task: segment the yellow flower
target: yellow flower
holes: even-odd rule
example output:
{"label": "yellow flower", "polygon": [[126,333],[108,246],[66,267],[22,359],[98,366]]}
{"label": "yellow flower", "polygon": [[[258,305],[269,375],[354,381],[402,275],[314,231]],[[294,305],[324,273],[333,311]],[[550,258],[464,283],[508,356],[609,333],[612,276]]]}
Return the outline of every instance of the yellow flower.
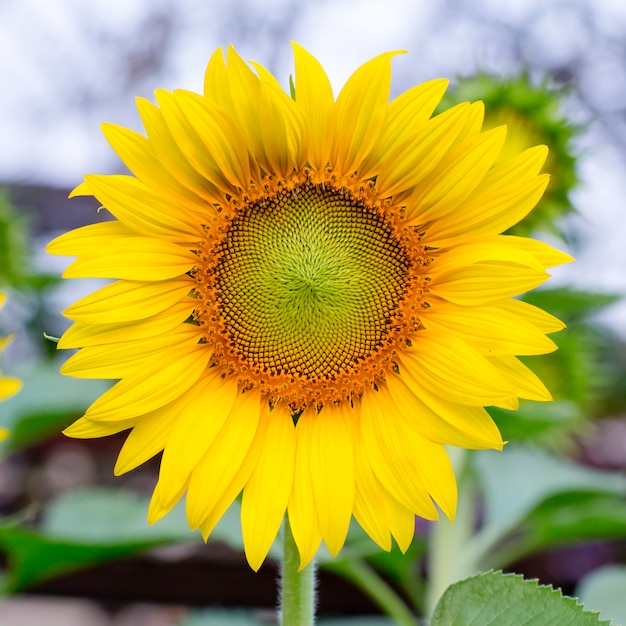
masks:
{"label": "yellow flower", "polygon": [[[16,393],[21,387],[21,383],[18,379],[6,377],[3,377],[0,371],[0,401],[4,400]],[[0,353],[11,340],[11,336],[0,338]],[[8,436],[8,432],[5,428],[0,428],[0,441],[4,439]],[[0,292],[0,308],[2,308],[6,299],[5,293]]]}
{"label": "yellow flower", "polygon": [[134,175],[89,175],[74,193],[94,195],[117,219],[68,232],[48,245],[50,253],[77,256],[63,276],[112,278],[118,280],[73,304],[64,313],[75,322],[59,341],[60,348],[81,348],[61,369],[68,376],[120,379],[64,432],[72,437],[95,437],[131,429],[114,471],[124,473],[164,451],[149,514],[150,523],[167,514],[185,493],[188,523],[207,537],[230,504],[243,490],[241,515],[246,558],[255,570],[261,565],[287,512],[304,567],[324,540],[332,555],[342,548],[352,515],[379,546],[390,550],[392,537],[404,551],[413,537],[414,515],[436,520],[439,509],[454,518],[457,485],[443,444],[472,448],[502,448],[501,436],[483,406],[517,407],[518,398],[551,399],[544,385],[514,356],[550,352],[556,347],[544,334],[562,329],[563,324],[543,311],[512,298],[545,282],[546,268],[572,259],[538,241],[499,234],[525,216],[539,199],[549,178],[538,174],[548,150],[538,146],[494,167],[506,135],[503,127],[482,133],[483,105],[464,103],[432,118],[447,85],[443,79],[418,85],[389,102],[392,53],[382,54],[358,68],[335,99],[321,64],[295,44],[295,99],[290,98],[266,69],[253,62],[254,71],[232,50],[215,52],[207,68],[204,96],[186,91],[156,91],[157,106],[140,98],[138,105],[147,137],[107,123],[103,133]]}

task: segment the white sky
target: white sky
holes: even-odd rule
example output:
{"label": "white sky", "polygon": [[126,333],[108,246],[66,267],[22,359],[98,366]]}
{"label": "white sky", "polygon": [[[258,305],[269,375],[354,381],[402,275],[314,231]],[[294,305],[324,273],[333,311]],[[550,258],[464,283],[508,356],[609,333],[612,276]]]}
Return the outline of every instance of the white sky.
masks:
{"label": "white sky", "polygon": [[[525,58],[553,66],[573,57],[588,67],[589,95],[603,105],[626,98],[626,63],[607,49],[590,45],[584,23],[590,19],[608,38],[626,36],[626,2],[606,0],[572,0],[566,3],[547,0],[383,0],[296,0],[294,13],[288,0],[239,1],[193,0],[1,0],[0,5],[0,181],[26,181],[73,187],[85,172],[112,171],[118,162],[98,129],[102,120],[138,127],[133,95],[151,96],[155,87],[201,89],[204,69],[213,50],[232,41],[245,58],[252,58],[268,65],[285,85],[292,69],[289,39],[297,40],[321,60],[337,90],[356,66],[383,50],[405,49],[410,53],[394,59],[394,92],[431,77],[469,74],[476,68],[504,72],[514,67],[514,50],[506,39],[507,34],[523,27],[529,32],[523,42]],[[588,140],[580,167],[583,184],[575,196],[585,243],[574,266],[556,270],[556,280],[586,287],[626,293],[626,181],[623,155],[597,134]],[[175,30],[164,65],[131,85],[120,70],[119,51],[136,45],[149,50],[155,24],[145,22],[147,6],[166,14],[175,6]],[[626,303],[612,309],[608,318],[626,337]],[[244,7],[233,13],[232,6]]]}

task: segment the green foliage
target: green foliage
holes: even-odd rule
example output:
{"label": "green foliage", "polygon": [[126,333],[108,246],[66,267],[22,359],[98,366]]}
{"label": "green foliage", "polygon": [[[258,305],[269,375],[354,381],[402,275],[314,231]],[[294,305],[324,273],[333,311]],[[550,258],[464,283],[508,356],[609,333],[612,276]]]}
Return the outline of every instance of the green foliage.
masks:
{"label": "green foliage", "polygon": [[558,287],[560,288],[542,289],[527,293],[524,297],[525,301],[548,311],[569,325],[578,322],[584,322],[592,315],[597,313],[606,307],[619,301],[623,297],[619,295],[578,290],[567,287]]}
{"label": "green foliage", "polygon": [[[146,517],[149,500],[143,497],[119,490],[105,489],[84,489],[59,497],[44,510],[41,523],[37,529],[27,529],[16,526],[12,519],[0,527],[0,546],[8,555],[9,568],[5,588],[11,592],[21,591],[36,583],[67,573],[109,561],[128,557],[156,546],[179,542],[200,541],[199,535],[190,531],[186,522],[184,507],[177,507],[164,519],[153,526],[147,526]],[[212,540],[240,547],[239,507],[236,502],[213,531]]]}
{"label": "green foliage", "polygon": [[[521,401],[517,411],[489,408],[490,413],[500,429],[505,440],[530,443],[564,452],[570,452],[573,448],[573,436],[588,430],[590,419],[606,406],[607,396],[618,397],[618,389],[623,389],[624,366],[618,358],[620,340],[609,330],[591,325],[588,320],[592,316],[619,299],[617,295],[593,293],[562,287],[554,289],[544,289],[524,295],[524,300],[551,313],[566,323],[568,328],[551,336],[559,349],[550,354],[522,359],[543,381],[554,397],[554,402],[548,403]],[[607,354],[613,354],[615,358],[607,359]]]}
{"label": "green foliage", "polygon": [[9,429],[11,433],[10,438],[0,444],[0,449],[11,450],[21,449],[57,434],[78,416],[83,413],[86,407],[109,387],[109,383],[95,380],[80,380],[62,376],[56,366],[51,367],[42,363],[23,379],[24,386],[21,393],[0,404],[0,425]]}
{"label": "green foliage", "polygon": [[623,494],[626,489],[626,477],[616,473],[587,468],[545,451],[518,446],[508,446],[503,453],[486,452],[473,456],[473,463],[484,499],[484,525],[468,544],[466,558],[470,559],[474,571],[491,567],[503,567],[524,556],[535,553],[541,549],[582,540],[615,538],[626,535],[626,505],[623,501]]}
{"label": "green foliage", "polygon": [[6,194],[0,192],[0,284],[6,284],[18,286],[24,282],[31,266],[31,246],[28,234],[28,219],[24,216],[17,213]]}
{"label": "green foliage", "polygon": [[522,576],[491,571],[486,573],[482,573],[452,585],[443,595],[434,612],[430,626],[510,626],[514,624],[523,624],[527,626],[545,626],[549,624],[574,624],[578,626],[609,626],[610,622],[599,618],[598,614],[587,611],[573,599],[562,595],[561,591],[548,586],[539,585],[536,580],[524,580]]}

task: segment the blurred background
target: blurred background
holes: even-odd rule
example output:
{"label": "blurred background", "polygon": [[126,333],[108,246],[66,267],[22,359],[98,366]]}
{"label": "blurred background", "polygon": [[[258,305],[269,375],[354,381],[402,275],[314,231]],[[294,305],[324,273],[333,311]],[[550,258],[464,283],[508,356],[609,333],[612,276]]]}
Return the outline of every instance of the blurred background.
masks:
{"label": "blurred background", "polygon": [[0,287],[10,298],[0,314],[0,336],[13,332],[15,341],[0,356],[3,372],[23,378],[22,393],[0,404],[0,425],[12,429],[0,462],[0,549],[2,553],[0,623],[23,626],[45,621],[66,626],[273,624],[277,567],[271,559],[255,576],[242,558],[236,504],[206,546],[188,530],[181,510],[153,527],[146,527],[147,498],[155,482],[158,460],[118,479],[111,472],[124,435],[93,441],[69,440],[58,434],[106,388],[105,382],[64,379],[57,371],[64,358],[44,335],[59,336],[69,324],[59,311],[98,285],[93,281],[59,281],[67,260],[45,256],[44,245],[58,233],[96,220],[97,202],[66,197],[86,173],[116,173],[124,170],[98,129],[101,121],[113,122],[141,131],[134,97],[151,98],[155,88],[202,90],[204,69],[215,48],[233,43],[243,57],[263,63],[287,89],[293,66],[290,39],[299,42],[322,62],[337,93],[355,67],[382,51],[401,49],[409,52],[394,59],[392,97],[423,80],[444,76],[452,81],[446,102],[485,99],[488,124],[505,123],[521,145],[549,144],[553,180],[543,203],[515,232],[541,238],[577,256],[577,263],[557,269],[547,288],[527,298],[568,322],[568,329],[556,337],[561,351],[530,363],[556,396],[551,406],[524,402],[519,413],[493,412],[509,444],[504,454],[476,453],[464,460],[463,485],[473,504],[470,524],[454,559],[464,565],[441,571],[441,546],[427,523],[416,523],[417,539],[408,556],[380,554],[355,528],[340,561],[321,555],[320,614],[327,624],[390,624],[390,609],[376,589],[384,588],[421,616],[435,595],[433,572],[447,583],[489,566],[517,572],[581,597],[589,607],[618,623],[626,618],[626,310],[626,5],[618,0],[449,0],[440,2],[421,0],[202,0],[0,0]]}

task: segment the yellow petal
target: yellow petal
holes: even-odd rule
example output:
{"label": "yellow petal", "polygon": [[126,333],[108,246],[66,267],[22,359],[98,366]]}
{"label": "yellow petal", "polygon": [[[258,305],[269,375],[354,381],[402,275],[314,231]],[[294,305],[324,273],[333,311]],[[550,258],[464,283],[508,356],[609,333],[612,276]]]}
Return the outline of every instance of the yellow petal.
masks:
{"label": "yellow petal", "polygon": [[127,420],[122,420],[114,422],[98,422],[85,417],[82,417],[63,430],[63,434],[69,437],[81,439],[102,437],[112,435],[134,427],[137,422],[137,418],[131,418]]}
{"label": "yellow petal", "polygon": [[256,572],[265,558],[280,528],[292,490],[295,458],[295,430],[290,409],[279,403],[270,414],[268,407],[262,410],[259,430],[264,429],[264,440],[261,455],[244,489],[242,501],[241,516],[242,530],[245,550],[248,563]]}
{"label": "yellow petal", "polygon": [[[258,393],[252,391],[238,396],[234,405],[225,423],[192,472],[189,484],[186,506],[188,521],[192,529],[198,528],[211,514],[219,503],[221,496],[231,488],[233,481],[249,452],[258,427],[260,411],[260,401]],[[236,497],[249,477],[249,473],[240,484],[236,484],[232,498]]]}
{"label": "yellow petal", "polygon": [[137,106],[143,124],[150,141],[150,145],[159,161],[163,163],[166,169],[184,186],[188,188],[200,197],[205,199],[207,207],[211,207],[212,203],[219,202],[223,199],[223,194],[216,185],[205,178],[190,164],[180,149],[177,140],[169,129],[163,114],[157,106],[142,98],[137,98]]}
{"label": "yellow petal", "polygon": [[[415,380],[432,392],[450,401],[473,406],[505,405],[515,395],[506,379],[491,362],[466,343],[450,333],[442,332],[431,332],[426,330],[421,332],[414,338],[412,347],[402,352],[400,358],[401,363],[400,374],[406,369],[410,376],[403,379],[413,391],[412,380]],[[419,388],[413,392],[419,397]]]}
{"label": "yellow petal", "polygon": [[376,182],[377,189],[381,197],[385,197],[405,191],[412,188],[434,170],[464,127],[471,107],[468,103],[463,103],[445,111],[432,119],[421,129],[405,135],[391,147],[384,160],[381,160],[380,172]]}
{"label": "yellow petal", "polygon": [[176,496],[172,498],[165,504],[160,500],[158,491],[156,488],[152,495],[148,510],[147,520],[149,525],[152,525],[161,519],[173,509],[182,497],[187,489],[187,483],[185,483],[176,495]]}
{"label": "yellow petal", "polygon": [[391,52],[377,56],[359,67],[350,77],[337,97],[336,108],[336,128],[331,157],[331,165],[341,174],[348,175],[359,168],[363,159],[375,144],[382,129],[387,113],[391,74],[391,59],[398,52]]}
{"label": "yellow petal", "polygon": [[390,531],[402,553],[405,553],[409,547],[415,535],[415,514],[398,502],[391,494],[386,494],[385,503],[388,511]]}
{"label": "yellow petal", "polygon": [[322,171],[328,163],[332,146],[332,138],[334,133],[335,115],[335,106],[332,88],[329,80],[322,66],[314,57],[298,44],[292,42],[295,61],[296,93],[296,104],[303,113],[306,122],[305,129],[306,157],[311,166],[318,171]]}
{"label": "yellow petal", "polygon": [[155,93],[159,107],[166,123],[180,150],[190,165],[203,177],[209,181],[224,193],[233,193],[235,190],[222,171],[211,153],[207,150],[207,146],[199,135],[200,128],[191,122],[198,118],[198,109],[187,116],[188,110],[180,106],[187,101],[181,93],[174,94],[160,88]]}
{"label": "yellow petal", "polygon": [[[507,245],[511,245],[530,254],[538,260],[544,268],[548,268],[575,261],[574,258],[568,254],[558,250],[543,242],[525,237],[501,235],[498,239],[506,242]],[[493,240],[497,239],[494,236]]]}
{"label": "yellow petal", "polygon": [[560,331],[565,328],[565,324],[560,320],[543,310],[522,300],[511,299],[507,299],[496,303],[499,307],[510,311],[516,315],[519,315],[529,322],[536,326],[541,332],[549,334]]}
{"label": "yellow petal", "polygon": [[465,141],[442,158],[437,167],[427,178],[421,181],[407,201],[406,219],[408,223],[423,223],[443,217],[458,207],[478,185],[501,151],[506,135],[506,127],[499,127],[492,130],[470,138]]}
{"label": "yellow petal", "polygon": [[261,77],[259,100],[259,122],[264,151],[272,172],[284,178],[294,170],[299,170],[304,163],[303,136],[303,117],[293,101],[273,84],[275,80],[267,70],[258,64],[254,64]]}
{"label": "yellow petal", "polygon": [[[199,526],[205,542],[214,528],[235,499],[241,492],[259,462],[265,441],[267,424],[259,425],[246,455],[236,471],[232,479],[218,496],[211,510]],[[249,390],[245,395],[249,396],[246,400],[247,405],[253,410],[260,413],[261,407],[259,394]],[[247,559],[253,563],[257,562],[259,555],[246,555]]]}
{"label": "yellow petal", "polygon": [[432,280],[428,289],[434,294],[457,304],[471,306],[481,305],[525,292],[545,282],[548,276],[540,262],[532,255],[511,245],[507,245],[501,241],[493,242],[472,240],[467,244],[458,246],[447,251],[434,261],[429,269]]}
{"label": "yellow petal", "polygon": [[483,407],[463,405],[451,402],[429,391],[414,378],[407,380],[409,372],[405,370],[399,375],[387,375],[386,385],[401,418],[406,421],[423,436],[437,443],[472,449],[502,449],[503,445],[500,433],[492,418]]}
{"label": "yellow petal", "polygon": [[[378,397],[378,392],[372,391],[363,397],[361,405],[361,434],[373,471],[386,490],[406,508],[426,519],[438,519],[438,514],[417,469],[419,459],[413,458],[411,448],[406,439],[404,430],[401,425],[402,420],[398,418],[394,419],[387,414],[387,409]],[[414,437],[421,437],[415,432]]]}
{"label": "yellow petal", "polygon": [[164,311],[141,321],[106,324],[94,324],[83,322],[74,322],[62,336],[57,345],[58,349],[78,348],[102,345],[109,345],[120,342],[127,342],[138,341],[166,334],[183,323],[192,314],[194,307],[194,301],[190,298],[173,305]]}
{"label": "yellow petal", "polygon": [[63,313],[67,318],[93,324],[108,323],[122,323],[145,319],[162,312],[174,305],[183,301],[194,287],[194,282],[189,276],[174,280],[153,282],[119,280],[79,300],[67,308]]}
{"label": "yellow petal", "polygon": [[79,378],[91,378],[118,379],[138,373],[152,360],[159,359],[166,361],[182,349],[192,349],[198,342],[202,336],[196,325],[182,324],[176,329],[171,331],[167,334],[142,340],[102,346],[83,348],[68,359],[63,365],[60,370],[62,374]]}
{"label": "yellow petal", "polygon": [[[297,427],[295,431],[296,437],[296,450],[293,489],[288,505],[288,513],[290,526],[300,555],[300,570],[307,566],[316,554],[322,539],[314,498],[311,470],[311,437],[310,428],[303,428]],[[308,412],[315,414],[315,409],[306,409],[299,419]]]}
{"label": "yellow petal", "polygon": [[124,419],[145,414],[167,404],[184,394],[199,378],[213,354],[207,345],[202,344],[189,348],[176,359],[171,359],[164,363],[160,359],[146,366],[144,370],[117,383],[94,402],[88,409],[85,416],[95,420],[104,421]]}
{"label": "yellow petal", "polygon": [[14,378],[4,377],[0,379],[0,400],[4,400],[18,392],[21,388],[22,384],[20,380]]}
{"label": "yellow petal", "polygon": [[467,119],[463,128],[450,147],[450,150],[454,149],[470,138],[477,137],[480,133],[484,119],[484,104],[481,100],[476,102],[471,102],[469,106],[468,115]]}
{"label": "yellow petal", "polygon": [[158,487],[161,500],[166,505],[180,490],[182,485],[187,482],[191,473],[223,427],[237,398],[237,382],[232,378],[222,379],[220,371],[215,367],[205,375],[187,392],[185,406],[180,412],[166,444],[161,462]]}
{"label": "yellow petal", "polygon": [[115,220],[87,225],[68,232],[54,239],[47,245],[46,250],[49,254],[71,256],[88,255],[93,254],[94,250],[103,249],[114,243],[119,239],[136,236],[140,233]]}
{"label": "yellow petal", "polygon": [[[444,447],[422,436],[404,420],[395,420],[394,421],[394,428],[401,439],[410,459],[414,459],[412,470],[419,477],[422,484],[430,496],[438,505],[452,522],[455,515],[457,499],[457,489],[453,469]],[[379,407],[393,407],[393,401],[386,386],[381,386],[375,401],[377,402]]]}
{"label": "yellow petal", "polygon": [[206,200],[176,178],[167,164],[160,157],[155,150],[153,141],[129,129],[113,124],[105,123],[101,125],[103,133],[110,145],[135,176],[151,189],[158,189],[160,193],[166,195],[173,202],[181,206],[202,206],[206,204]]}
{"label": "yellow petal", "polygon": [[258,111],[260,92],[260,80],[239,55],[231,45],[227,50],[227,61],[225,74],[227,90],[220,90],[221,98],[225,98],[222,106],[231,114],[245,141],[249,151],[264,171],[269,171],[269,165],[264,151]]}
{"label": "yellow petal", "polygon": [[543,175],[529,179],[523,179],[518,182],[521,184],[503,189],[492,190],[471,200],[466,200],[457,209],[440,220],[436,220],[424,226],[427,235],[428,245],[438,248],[451,247],[476,236],[499,234],[516,224],[530,213],[544,193],[549,181],[549,175]]}
{"label": "yellow petal", "polygon": [[[85,181],[93,195],[121,222],[140,234],[170,241],[190,242],[199,240],[203,237],[202,222],[198,215],[189,211],[187,206],[182,206],[134,177],[122,175],[86,175]],[[207,214],[206,221],[214,214],[211,205],[205,204]]]}
{"label": "yellow petal", "polygon": [[531,400],[540,401],[551,401],[552,397],[550,393],[538,377],[529,369],[513,356],[500,356],[490,358],[490,361],[497,367],[500,372],[506,376],[518,397]]}
{"label": "yellow petal", "polygon": [[394,147],[401,141],[403,146],[406,139],[414,137],[416,133],[421,131],[440,101],[448,85],[448,81],[444,79],[436,79],[415,86],[395,98],[389,105],[388,112],[379,139],[371,151],[365,158],[360,174],[364,177],[369,177],[376,174]]}
{"label": "yellow petal", "polygon": [[310,447],[311,477],[316,510],[320,529],[323,538],[331,554],[335,556],[343,546],[348,530],[352,514],[355,488],[354,449],[355,427],[353,422],[356,418],[355,411],[344,402],[338,407],[325,407],[317,414],[312,411],[305,412],[299,419],[296,429],[304,429],[303,440],[308,440]]}
{"label": "yellow petal", "polygon": [[520,181],[527,178],[537,176],[541,170],[547,158],[549,152],[547,146],[542,145],[532,147],[505,161],[494,165],[486,175],[471,197],[472,199],[476,196],[499,189],[501,190],[513,186],[519,185]]}
{"label": "yellow petal", "polygon": [[356,486],[354,504],[354,517],[369,536],[384,550],[389,551],[391,547],[391,535],[388,520],[388,513],[385,506],[385,500],[388,494],[376,477],[371,467],[359,429],[355,450]]}
{"label": "yellow petal", "polygon": [[[184,396],[179,400],[136,418],[136,423],[126,440],[121,449],[114,470],[114,475],[119,476],[139,466],[163,450],[180,409],[180,403],[184,404],[185,398]],[[120,420],[122,424],[126,420]]]}
{"label": "yellow petal", "polygon": [[499,306],[464,307],[451,303],[437,303],[437,306],[424,311],[420,318],[426,329],[441,329],[452,333],[467,342],[482,354],[489,356],[506,355],[523,355],[544,354],[554,351],[557,347],[552,340],[545,336],[536,326],[519,316]]}
{"label": "yellow petal", "polygon": [[249,157],[245,143],[231,117],[208,100],[197,94],[181,90],[174,92],[174,96],[195,130],[205,147],[204,160],[209,154],[214,163],[214,167],[218,169],[226,180],[235,188],[247,189],[251,177]]}
{"label": "yellow petal", "polygon": [[143,237],[129,237],[110,245],[99,256],[86,256],[80,257],[71,263],[63,273],[63,278],[111,278],[131,280],[160,281],[180,276],[191,270],[196,263],[197,257],[190,251],[176,244],[162,240]]}

